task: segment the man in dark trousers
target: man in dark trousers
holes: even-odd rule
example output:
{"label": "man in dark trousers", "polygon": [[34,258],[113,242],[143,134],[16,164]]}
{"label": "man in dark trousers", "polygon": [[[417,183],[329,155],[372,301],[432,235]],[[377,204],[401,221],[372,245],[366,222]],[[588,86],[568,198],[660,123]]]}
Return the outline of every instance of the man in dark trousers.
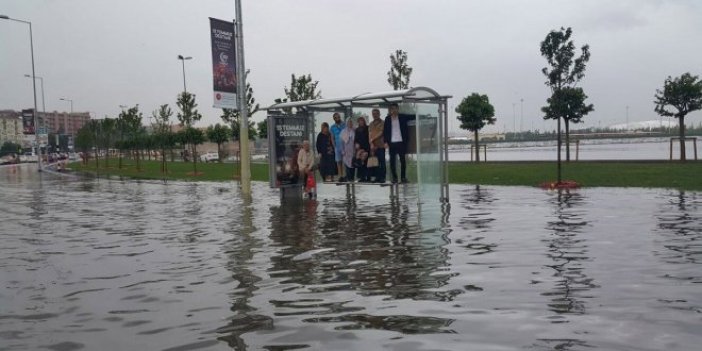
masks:
{"label": "man in dark trousers", "polygon": [[396,169],[396,159],[399,155],[401,171],[401,183],[408,183],[406,176],[406,159],[407,145],[409,140],[408,121],[407,116],[399,115],[399,107],[397,103],[392,103],[389,108],[389,115],[385,118],[383,134],[385,144],[385,148],[389,149],[390,163],[390,167],[392,178],[392,183],[397,183],[398,179]]}

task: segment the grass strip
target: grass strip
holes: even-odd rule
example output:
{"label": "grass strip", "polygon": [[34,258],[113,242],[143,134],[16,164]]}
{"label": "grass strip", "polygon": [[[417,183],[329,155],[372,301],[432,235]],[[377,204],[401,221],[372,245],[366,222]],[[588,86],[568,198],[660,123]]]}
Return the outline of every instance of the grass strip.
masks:
{"label": "grass strip", "polygon": [[[702,162],[696,161],[681,162],[659,161],[577,161],[563,164],[563,179],[577,181],[582,187],[634,187],[657,188],[674,188],[682,190],[702,190]],[[544,161],[523,162],[449,162],[449,182],[455,184],[504,185],[511,186],[537,186],[542,183],[556,180],[557,163]],[[160,172],[160,161],[141,161],[141,171],[137,171],[135,160],[123,160],[123,169],[118,169],[116,160],[110,159],[108,168],[101,160],[100,168],[96,170],[94,161],[84,166],[79,162],[72,163],[68,166],[74,170],[107,175],[128,177],[138,179],[157,179],[199,181],[229,181],[238,179],[239,165],[235,163],[198,163],[197,168],[202,175],[192,176],[193,167],[192,163],[168,162],[168,173],[164,174]],[[252,181],[268,181],[268,163],[251,163]],[[413,168],[411,162],[408,166],[409,177],[413,179]]]}

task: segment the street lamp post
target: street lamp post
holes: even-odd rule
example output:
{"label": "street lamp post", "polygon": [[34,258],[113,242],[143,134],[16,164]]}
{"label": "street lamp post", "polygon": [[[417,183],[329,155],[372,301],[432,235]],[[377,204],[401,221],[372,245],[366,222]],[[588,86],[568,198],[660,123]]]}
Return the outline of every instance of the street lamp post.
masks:
{"label": "street lamp post", "polygon": [[70,103],[70,112],[72,115],[73,111],[73,101],[72,99],[64,98],[60,98],[61,101],[66,101]]}
{"label": "street lamp post", "polygon": [[[33,121],[35,128],[34,132],[35,134],[35,141],[37,146],[38,162],[38,171],[41,172],[42,168],[42,164],[41,147],[37,127],[38,126],[37,119],[38,114],[37,109],[36,79],[32,79],[33,87],[33,96],[34,106]],[[5,15],[0,15],[0,19],[3,19],[23,23],[29,25],[30,43],[31,58],[32,70],[32,77],[36,77],[35,72],[34,54],[33,45],[33,40],[32,25],[30,21],[15,19],[9,17]]]}
{"label": "street lamp post", "polygon": [[177,58],[182,61],[183,80],[184,88],[184,92],[187,92],[186,85],[186,78],[184,64],[185,60],[190,60],[193,58],[189,56],[185,57],[182,55],[178,55],[178,57]]}
{"label": "street lamp post", "polygon": [[[36,76],[35,79],[39,79],[40,81],[41,90],[42,94],[42,109],[43,113],[46,113],[45,106],[45,99],[44,90],[43,77]],[[32,76],[28,74],[23,75],[28,78],[31,78]]]}

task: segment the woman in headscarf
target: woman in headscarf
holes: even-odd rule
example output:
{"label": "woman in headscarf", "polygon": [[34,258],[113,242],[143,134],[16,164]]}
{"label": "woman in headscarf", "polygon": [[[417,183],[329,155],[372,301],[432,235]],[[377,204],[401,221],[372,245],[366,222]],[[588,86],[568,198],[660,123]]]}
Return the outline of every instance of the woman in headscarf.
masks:
{"label": "woman in headscarf", "polygon": [[337,167],[335,159],[335,147],[333,142],[333,138],[329,129],[329,125],[325,122],[321,125],[321,130],[317,137],[316,146],[317,153],[320,155],[319,170],[323,180],[326,181],[332,181],[332,177],[337,174]]}
{"label": "woman in headscarf", "polygon": [[361,182],[369,182],[370,180],[366,165],[370,150],[369,131],[365,118],[362,116],[357,119],[358,126],[355,131],[356,157],[356,162],[355,166],[357,170],[360,183]]}
{"label": "woman in headscarf", "polygon": [[346,177],[345,181],[349,182],[353,182],[355,178],[355,171],[354,167],[353,162],[355,155],[355,131],[353,121],[350,117],[346,122],[346,126],[341,133],[340,137],[342,142],[341,148],[342,154],[342,159],[344,164],[346,168]]}

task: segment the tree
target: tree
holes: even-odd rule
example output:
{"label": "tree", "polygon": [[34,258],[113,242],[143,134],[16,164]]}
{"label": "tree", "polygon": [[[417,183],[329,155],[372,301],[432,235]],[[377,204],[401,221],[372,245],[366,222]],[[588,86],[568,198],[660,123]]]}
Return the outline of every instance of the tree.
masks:
{"label": "tree", "polygon": [[[593,105],[584,103],[587,97],[582,88],[576,87],[564,87],[555,92],[547,100],[547,106],[542,107],[541,111],[545,114],[545,118],[552,119],[562,118],[566,121],[565,125],[566,135],[566,144],[569,145],[569,126],[568,122],[580,123],[583,117],[594,110]],[[567,151],[567,161],[569,160]],[[568,145],[566,149],[568,152]]]}
{"label": "tree", "polygon": [[99,167],[99,154],[98,141],[100,138],[100,121],[96,120],[90,120],[84,125],[91,137],[90,139],[91,147],[95,149],[95,153],[96,171]]}
{"label": "tree", "polygon": [[543,67],[542,72],[547,78],[545,84],[550,87],[551,91],[549,106],[556,105],[564,107],[556,110],[557,114],[553,115],[545,115],[544,119],[557,119],[558,145],[557,151],[558,167],[558,181],[561,182],[561,117],[564,121],[566,129],[566,160],[570,161],[569,144],[569,117],[577,113],[561,113],[565,110],[578,108],[578,106],[570,106],[567,102],[558,100],[565,97],[572,97],[573,92],[561,93],[560,90],[564,88],[576,88],[577,83],[583,78],[587,63],[590,58],[589,45],[581,46],[581,55],[575,59],[575,45],[571,39],[572,31],[570,27],[566,29],[562,28],[558,31],[552,30],[540,44],[541,55],[546,58],[549,67]]}
{"label": "tree", "polygon": [[[194,175],[197,175],[197,158],[196,147],[198,143],[196,139],[189,139],[192,138],[198,137],[197,133],[190,130],[193,124],[201,119],[202,115],[196,110],[197,104],[195,101],[195,95],[185,92],[178,95],[177,105],[180,110],[177,115],[177,117],[181,125],[185,127],[186,132],[183,134],[184,138],[183,143],[191,145],[193,163],[194,171]],[[200,144],[205,141],[203,139]],[[201,136],[204,139],[204,135]]]}
{"label": "tree", "polygon": [[286,99],[282,101],[297,101],[312,100],[321,98],[321,91],[317,91],[318,81],[313,81],[310,74],[297,77],[293,73],[291,76],[291,84],[289,89],[286,87],[284,88]]}
{"label": "tree", "polygon": [[184,131],[183,137],[192,147],[192,151],[193,165],[194,169],[193,176],[198,176],[197,167],[197,163],[195,160],[197,157],[196,151],[197,145],[201,145],[206,140],[204,132],[202,130],[192,127],[187,127]]}
{"label": "tree", "polygon": [[[19,144],[14,143],[10,141],[5,141],[0,148],[0,156],[4,156],[10,154],[17,154],[19,155],[21,149],[21,145]],[[5,121],[4,119],[3,122]]]}
{"label": "tree", "polygon": [[104,118],[100,123],[101,136],[97,143],[105,150],[105,168],[109,168],[109,150],[112,146],[114,141],[114,135],[115,131],[116,123],[115,119],[111,118]]}
{"label": "tree", "polygon": [[221,147],[222,144],[230,140],[231,130],[228,126],[217,123],[213,126],[209,126],[206,131],[207,139],[217,144],[218,157],[218,161],[221,163],[222,162]]}
{"label": "tree", "polygon": [[91,148],[93,144],[93,135],[88,126],[86,125],[79,129],[75,138],[74,143],[75,147],[83,153],[82,162],[83,165],[87,165],[88,159],[88,153]]}
{"label": "tree", "polygon": [[407,53],[404,51],[399,49],[395,51],[395,53],[390,55],[390,61],[391,65],[390,69],[387,73],[388,77],[388,82],[393,89],[394,90],[408,89],[410,79],[413,69],[407,63]]}
{"label": "tree", "polygon": [[257,125],[258,135],[259,139],[267,139],[268,137],[267,120],[263,120],[265,121],[258,122]]}
{"label": "tree", "polygon": [[[667,117],[673,117],[678,119],[680,144],[680,161],[686,161],[685,144],[685,116],[691,112],[702,109],[702,81],[700,81],[698,76],[694,76],[689,73],[685,73],[679,77],[673,78],[669,77],[665,80],[663,90],[657,90],[654,101],[656,105],[655,110],[659,115]],[[676,109],[672,112],[668,107]]]}
{"label": "tree", "polygon": [[159,107],[159,109],[152,112],[155,122],[153,127],[156,144],[160,147],[162,159],[161,166],[161,173],[167,173],[166,152],[166,148],[172,143],[170,142],[171,136],[171,126],[170,117],[174,114],[168,104],[164,104]]}
{"label": "tree", "polygon": [[135,154],[137,166],[137,171],[141,171],[141,167],[140,163],[138,150],[141,144],[140,139],[143,132],[142,122],[143,114],[138,110],[138,104],[120,113],[121,122],[121,127],[126,138],[119,144],[124,148],[130,149]]}
{"label": "tree", "polygon": [[479,142],[478,133],[486,124],[494,124],[496,120],[494,117],[495,113],[495,109],[490,103],[487,95],[481,95],[477,93],[472,93],[471,95],[464,98],[455,111],[460,114],[457,118],[461,123],[460,127],[463,129],[474,132],[474,136],[476,157],[476,162],[479,162]]}

